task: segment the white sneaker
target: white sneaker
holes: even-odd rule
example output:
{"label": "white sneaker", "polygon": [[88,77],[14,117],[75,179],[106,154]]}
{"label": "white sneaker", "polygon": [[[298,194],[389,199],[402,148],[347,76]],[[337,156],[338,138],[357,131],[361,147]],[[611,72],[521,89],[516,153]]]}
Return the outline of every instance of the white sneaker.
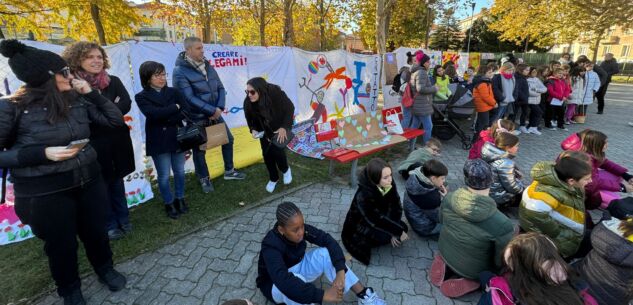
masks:
{"label": "white sneaker", "polygon": [[633,122],[628,122],[628,125],[633,127]]}
{"label": "white sneaker", "polygon": [[525,134],[529,133],[528,129],[524,126],[520,126],[519,131],[522,133],[527,133]]}
{"label": "white sneaker", "polygon": [[563,128],[562,128],[559,130],[565,131],[569,131],[569,129],[565,127]]}
{"label": "white sneaker", "polygon": [[555,120],[551,120],[550,122],[552,126],[556,126],[557,125],[557,121]]}
{"label": "white sneaker", "polygon": [[551,127],[550,130],[555,131],[558,129],[555,127]]}
{"label": "white sneaker", "polygon": [[367,287],[364,298],[358,300],[358,304],[361,305],[386,305],[387,303],[383,300],[377,296],[377,295],[371,287]]}
{"label": "white sneaker", "polygon": [[521,134],[522,132],[519,130],[515,130],[511,132],[513,135],[517,136]]}
{"label": "white sneaker", "polygon": [[270,193],[273,193],[276,186],[277,182],[275,182],[269,181],[266,186],[266,190]]}
{"label": "white sneaker", "polygon": [[291,168],[289,167],[287,171],[288,172],[283,173],[283,181],[284,185],[287,185],[291,183],[292,181],[292,177]]}
{"label": "white sneaker", "polygon": [[542,134],[538,129],[537,127],[531,127],[528,129],[528,133],[534,134],[537,135],[542,135]]}

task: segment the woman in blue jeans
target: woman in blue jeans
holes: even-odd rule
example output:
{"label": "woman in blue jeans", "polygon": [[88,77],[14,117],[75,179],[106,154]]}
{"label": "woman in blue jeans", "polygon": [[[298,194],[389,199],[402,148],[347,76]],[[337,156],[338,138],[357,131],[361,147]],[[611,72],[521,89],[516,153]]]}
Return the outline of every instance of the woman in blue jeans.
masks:
{"label": "woman in blue jeans", "polygon": [[[184,173],[185,155],[180,149],[176,137],[178,127],[182,125],[183,116],[182,111],[186,109],[186,102],[177,89],[167,87],[165,67],[159,63],[151,61],[146,61],[140,66],[139,73],[144,90],[134,96],[140,110],[146,117],[145,129],[146,133],[146,155],[151,156],[156,167],[159,189],[165,204],[166,213],[169,218],[176,219],[182,214],[189,211],[184,199]],[[170,176],[170,168],[174,175],[175,196],[171,191],[169,180]]]}
{"label": "woman in blue jeans", "polygon": [[416,94],[412,108],[411,124],[410,128],[419,128],[420,124],[422,124],[425,132],[423,139],[424,143],[428,142],[432,135],[432,130],[433,126],[432,121],[433,108],[432,105],[433,97],[438,90],[438,87],[432,84],[428,74],[428,70],[430,66],[430,57],[421,51],[417,51],[415,54],[415,62],[411,69],[411,87]]}

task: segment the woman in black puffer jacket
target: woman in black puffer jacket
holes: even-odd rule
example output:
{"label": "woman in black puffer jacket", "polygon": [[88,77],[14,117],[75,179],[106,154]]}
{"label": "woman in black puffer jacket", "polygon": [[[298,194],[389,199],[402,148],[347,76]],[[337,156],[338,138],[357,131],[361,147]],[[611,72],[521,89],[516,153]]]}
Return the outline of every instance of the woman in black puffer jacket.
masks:
{"label": "woman in black puffer jacket", "polygon": [[89,260],[98,276],[100,281],[106,283],[110,290],[117,291],[125,288],[126,278],[113,269],[111,251],[105,226],[106,200],[107,196],[97,159],[97,154],[90,144],[70,145],[74,141],[90,138],[90,123],[114,128],[125,125],[120,110],[96,91],[85,81],[74,77],[61,57],[51,52],[28,47],[14,39],[0,42],[0,53],[9,59],[9,65],[16,76],[27,84],[11,96],[0,100],[0,154],[0,167],[9,168],[15,194],[15,211],[22,222],[31,226],[33,233],[45,242],[44,248],[49,260],[50,271],[57,286],[58,294],[64,298],[64,304],[85,304],[80,288],[77,260],[77,234],[83,243]]}
{"label": "woman in black puffer jacket", "polygon": [[590,286],[589,291],[601,305],[626,305],[633,300],[633,218],[621,221],[615,218],[601,222],[592,232],[591,239],[592,249],[579,265],[580,274],[586,279]]}

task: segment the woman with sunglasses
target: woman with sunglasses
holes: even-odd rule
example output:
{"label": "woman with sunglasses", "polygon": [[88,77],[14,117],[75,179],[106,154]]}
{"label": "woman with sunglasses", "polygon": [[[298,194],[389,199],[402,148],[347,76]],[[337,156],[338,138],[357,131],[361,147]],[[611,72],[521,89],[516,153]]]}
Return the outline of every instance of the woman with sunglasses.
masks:
{"label": "woman with sunglasses", "polygon": [[98,276],[100,282],[105,283],[112,292],[124,289],[126,282],[125,277],[113,269],[112,254],[105,226],[106,218],[107,195],[97,158],[97,153],[86,141],[90,136],[90,123],[112,128],[125,126],[120,110],[83,80],[73,76],[63,59],[55,53],[26,46],[16,40],[5,40],[0,43],[0,53],[9,58],[8,63],[17,78],[27,84],[10,96],[0,100],[0,167],[9,168],[14,186],[15,198],[15,212],[23,223],[30,225],[34,234],[44,241],[44,249],[49,261],[50,270],[59,294],[64,300],[64,304],[86,304],[81,292],[77,256],[77,235],[83,243],[88,259]]}
{"label": "woman with sunglasses", "polygon": [[[110,128],[91,124],[90,145],[96,150],[103,177],[106,184],[108,200],[107,227],[108,235],[111,240],[119,239],[132,230],[132,226],[129,220],[129,214],[123,178],[135,171],[135,162],[132,142],[130,136],[130,129],[126,126],[115,128]],[[104,49],[95,42],[76,42],[65,49],[61,56],[67,63],[73,74],[87,81],[92,88],[110,101],[124,114],[128,113],[131,108],[131,99],[121,80],[117,76],[109,75],[106,71],[110,66],[109,59]]]}
{"label": "woman with sunglasses", "polygon": [[266,190],[271,193],[273,192],[279,179],[278,168],[283,174],[283,184],[291,184],[292,178],[291,170],[288,164],[284,148],[274,144],[277,144],[286,142],[291,131],[293,122],[294,106],[283,90],[277,85],[267,83],[265,79],[260,77],[256,77],[249,80],[247,83],[246,97],[244,101],[245,118],[254,139],[259,137],[264,160],[269,174],[269,181],[266,186]]}

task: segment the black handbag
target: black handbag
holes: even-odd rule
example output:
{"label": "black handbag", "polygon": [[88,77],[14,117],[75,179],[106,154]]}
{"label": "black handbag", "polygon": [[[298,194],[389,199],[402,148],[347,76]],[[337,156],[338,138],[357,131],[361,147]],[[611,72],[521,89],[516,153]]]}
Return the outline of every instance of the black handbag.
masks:
{"label": "black handbag", "polygon": [[179,145],[181,151],[185,151],[189,150],[193,148],[197,148],[201,145],[207,142],[207,137],[205,127],[192,121],[183,111],[182,113],[185,118],[186,125],[182,127],[178,127],[176,138]]}

